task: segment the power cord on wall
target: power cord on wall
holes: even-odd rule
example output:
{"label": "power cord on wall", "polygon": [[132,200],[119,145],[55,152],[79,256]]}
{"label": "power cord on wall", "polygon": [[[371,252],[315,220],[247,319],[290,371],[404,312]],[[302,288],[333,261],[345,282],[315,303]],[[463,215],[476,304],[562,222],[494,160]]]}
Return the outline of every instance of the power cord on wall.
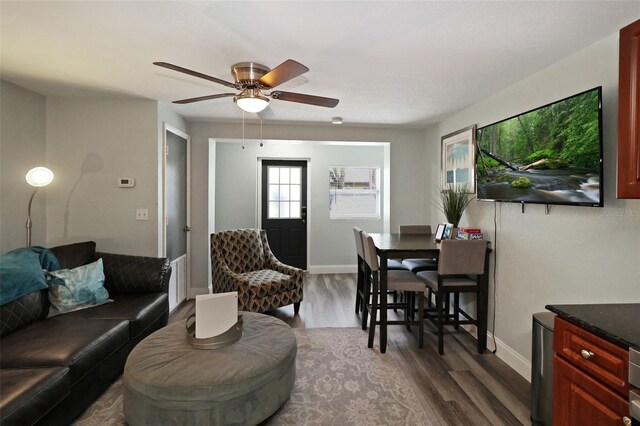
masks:
{"label": "power cord on wall", "polygon": [[493,260],[494,258],[493,279],[494,283],[493,290],[493,307],[492,330],[492,338],[494,346],[494,350],[491,352],[495,354],[497,351],[497,347],[495,334],[496,322],[496,307],[497,279],[497,219],[497,202],[494,202],[494,228],[493,249],[494,253]]}

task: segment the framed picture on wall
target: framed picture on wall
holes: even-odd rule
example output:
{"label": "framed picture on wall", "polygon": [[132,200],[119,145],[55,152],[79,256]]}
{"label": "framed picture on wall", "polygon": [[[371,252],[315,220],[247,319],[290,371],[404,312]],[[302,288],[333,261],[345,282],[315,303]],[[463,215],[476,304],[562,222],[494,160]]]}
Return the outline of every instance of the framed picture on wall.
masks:
{"label": "framed picture on wall", "polygon": [[469,193],[475,193],[475,174],[476,124],[441,137],[442,145],[442,157],[441,168],[442,180],[441,184],[443,189],[453,187],[466,187]]}

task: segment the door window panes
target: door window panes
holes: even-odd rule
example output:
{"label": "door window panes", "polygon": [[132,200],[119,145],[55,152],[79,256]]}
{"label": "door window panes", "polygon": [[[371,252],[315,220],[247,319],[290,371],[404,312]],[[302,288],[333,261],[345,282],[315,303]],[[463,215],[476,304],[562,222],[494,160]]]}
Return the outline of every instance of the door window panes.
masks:
{"label": "door window panes", "polygon": [[290,183],[295,184],[301,184],[301,168],[297,167],[295,168],[291,168],[290,171]]}
{"label": "door window panes", "polygon": [[338,167],[334,166],[329,168],[329,207],[331,219],[366,217],[367,218],[380,218],[380,193],[378,184],[379,180],[380,169],[367,167]]}
{"label": "door window panes", "polygon": [[268,179],[267,186],[268,184],[268,215],[269,219],[283,219],[290,218],[297,219],[301,218],[301,167],[291,167],[269,166],[267,175]]}

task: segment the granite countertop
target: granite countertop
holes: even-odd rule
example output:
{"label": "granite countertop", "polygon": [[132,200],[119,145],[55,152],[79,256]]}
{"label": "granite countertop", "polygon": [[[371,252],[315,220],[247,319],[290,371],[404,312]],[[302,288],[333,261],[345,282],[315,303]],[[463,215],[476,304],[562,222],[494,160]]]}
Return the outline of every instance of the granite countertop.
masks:
{"label": "granite countertop", "polygon": [[555,313],[560,317],[593,333],[602,338],[622,347],[640,349],[640,303],[633,304],[587,304],[565,305],[547,305],[545,308]]}

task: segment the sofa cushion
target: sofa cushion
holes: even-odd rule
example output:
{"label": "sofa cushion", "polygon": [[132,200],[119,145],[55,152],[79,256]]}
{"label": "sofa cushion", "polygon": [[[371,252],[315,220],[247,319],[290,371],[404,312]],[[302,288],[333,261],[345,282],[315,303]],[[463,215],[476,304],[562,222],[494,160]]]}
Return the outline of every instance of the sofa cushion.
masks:
{"label": "sofa cushion", "polygon": [[49,249],[57,258],[61,268],[66,269],[72,269],[95,261],[95,253],[96,243],[92,241],[71,244],[54,247]]}
{"label": "sofa cushion", "polygon": [[46,317],[49,309],[49,304],[46,290],[33,292],[0,307],[0,336],[5,336],[29,324]]}
{"label": "sofa cushion", "polygon": [[95,258],[101,258],[103,262],[105,278],[105,288],[111,293],[152,293],[156,292],[167,291],[171,268],[170,263],[167,258],[161,258],[137,256],[113,254],[97,252]]}
{"label": "sofa cushion", "polygon": [[40,368],[28,368],[6,369],[0,370],[0,381],[2,385],[0,389],[0,411],[3,424],[34,424],[70,393],[69,369],[65,367],[42,367]]}
{"label": "sofa cushion", "polygon": [[91,308],[66,314],[58,318],[69,320],[88,319],[114,319],[129,320],[130,335],[132,339],[138,336],[160,317],[168,311],[168,297],[166,293],[161,293],[131,294],[127,293],[121,294],[110,294],[114,302]]}
{"label": "sofa cushion", "polygon": [[2,338],[2,351],[0,355],[0,368],[22,368],[52,366],[69,367],[70,371],[70,382],[72,386],[93,368],[97,366],[109,355],[128,342],[129,336],[128,321],[116,319],[89,319],[81,321],[69,321],[61,319],[65,315],[51,318],[31,324],[19,331]]}

